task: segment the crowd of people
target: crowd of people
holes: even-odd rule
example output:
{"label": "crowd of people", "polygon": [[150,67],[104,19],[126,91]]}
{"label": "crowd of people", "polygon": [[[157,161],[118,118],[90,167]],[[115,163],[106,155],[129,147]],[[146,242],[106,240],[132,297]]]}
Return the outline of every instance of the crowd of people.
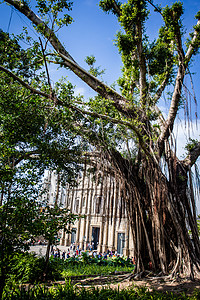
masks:
{"label": "crowd of people", "polygon": [[[102,253],[95,250],[89,245],[86,249],[87,250],[83,250],[79,248],[79,245],[75,246],[76,245],[71,245],[67,250],[61,251],[57,246],[53,246],[52,244],[50,254],[55,258],[59,258],[64,260],[69,258],[72,257],[77,258],[81,258],[82,254],[82,253],[86,253],[87,255],[92,257],[95,258],[95,257],[104,259],[120,257],[120,255],[116,252],[118,251],[109,250],[109,249],[105,252]],[[127,260],[128,260],[134,264],[135,264],[135,262],[134,258],[127,258]]]}

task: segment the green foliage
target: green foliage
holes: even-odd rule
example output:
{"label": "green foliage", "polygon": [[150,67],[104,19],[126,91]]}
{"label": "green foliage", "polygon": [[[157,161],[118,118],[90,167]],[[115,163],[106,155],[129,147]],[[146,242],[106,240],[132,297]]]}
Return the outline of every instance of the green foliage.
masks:
{"label": "green foliage", "polygon": [[21,253],[17,253],[12,256],[10,260],[9,267],[9,273],[7,281],[7,285],[13,282],[24,283],[28,282],[31,283],[35,283],[41,280],[41,276],[43,271],[44,265],[44,257],[36,257],[36,255],[35,254],[31,254],[27,252],[23,252]]}
{"label": "green foliage", "polygon": [[57,233],[61,230],[64,229],[64,231],[69,233],[70,231],[66,228],[68,228],[67,224],[72,224],[76,221],[78,217],[70,212],[68,209],[59,207],[60,206],[56,205],[53,207],[47,204],[43,209],[39,216],[40,226],[40,231],[42,236],[52,244],[55,243]]}
{"label": "green foliage", "polygon": [[123,4],[121,6],[121,14],[119,18],[119,21],[125,30],[128,34],[130,33],[134,35],[137,42],[138,36],[134,34],[136,34],[135,29],[135,24],[138,24],[136,23],[141,22],[143,25],[148,16],[147,4],[146,1],[130,0]]}
{"label": "green foliage", "polygon": [[185,146],[185,151],[186,149],[189,154],[197,145],[198,143],[198,140],[190,138],[189,137],[189,141]]}
{"label": "green foliage", "polygon": [[147,54],[147,57],[149,61],[149,69],[150,73],[152,76],[157,75],[157,76],[160,75],[169,70],[170,70],[169,67],[170,65],[171,67],[173,58],[171,49],[167,42],[160,40],[161,41],[158,40],[157,42],[152,44],[149,52],[150,52],[148,56]]}
{"label": "green foliage", "polygon": [[[116,11],[112,0],[101,0],[99,3],[99,7],[104,11],[108,13],[110,13],[110,12],[114,14],[116,14]],[[117,5],[117,6],[119,9],[122,3],[117,0],[118,1],[115,1]]]}
{"label": "green foliage", "polygon": [[[13,254],[10,258],[6,283],[6,286],[12,285],[14,282],[19,284],[26,283],[34,284],[40,282],[41,282],[45,264],[45,258],[41,256],[37,257],[35,253],[22,252],[18,252]],[[47,276],[46,280],[57,280],[61,277],[61,273],[63,269],[62,260],[51,259],[48,265]]]}
{"label": "green foliage", "polygon": [[[4,172],[4,176],[1,177],[1,195],[3,199],[0,208],[0,230],[1,234],[0,255],[0,268],[7,268],[7,260],[9,260],[11,254],[21,249],[27,249],[26,241],[40,231],[38,224],[38,215],[39,209],[38,205],[39,187],[40,189],[39,180],[40,176],[37,169],[34,169],[33,165],[27,163],[21,166],[14,175],[7,176],[6,172]],[[24,167],[27,171],[26,178],[24,175]]]}
{"label": "green foliage", "polygon": [[[15,69],[16,75],[24,77],[26,81],[28,80],[39,79],[36,71],[40,70],[41,66],[42,66],[41,61],[41,53],[40,44],[36,41],[35,41],[29,36],[26,28],[23,28],[23,32],[19,35],[13,37],[6,33],[0,30],[0,64],[8,69],[12,71]],[[31,47],[28,47],[26,50],[21,48],[20,44],[18,42],[22,40]]]}
{"label": "green foliage", "polygon": [[74,257],[68,258],[65,262],[66,265],[71,265],[69,264],[76,265],[88,264],[102,265],[106,266],[106,265],[118,267],[116,266],[126,266],[133,267],[132,263],[130,261],[123,257],[113,257],[105,259],[103,257],[97,258],[99,257],[94,257],[88,256],[88,254],[87,252],[83,252],[80,259],[80,257]]}
{"label": "green foliage", "polygon": [[[48,265],[47,276],[46,280],[56,280],[60,279],[64,277],[84,275],[88,275],[103,274],[105,275],[113,273],[117,271],[132,272],[133,270],[133,265],[125,259],[121,258],[107,259],[108,260],[88,257],[84,259],[84,254],[81,259],[77,257],[72,257],[64,260],[57,258],[51,257]],[[45,258],[43,257],[37,256],[33,253],[23,252],[17,252],[12,254],[9,261],[8,269],[8,273],[7,277],[6,284],[9,285],[13,282],[20,283],[32,283],[41,282],[43,272],[45,263]]]}
{"label": "green foliage", "polygon": [[[1,72],[0,83],[0,193],[1,197],[0,210],[0,233],[1,237],[0,250],[0,287],[2,288],[6,279],[8,271],[8,267],[11,257],[14,253],[28,248],[27,241],[38,235],[43,235],[47,238],[53,241],[58,230],[59,230],[75,220],[75,216],[69,214],[67,210],[56,207],[50,208],[40,201],[41,182],[45,169],[50,168],[57,170],[60,174],[60,180],[75,180],[77,172],[80,170],[78,162],[83,149],[76,141],[76,135],[72,132],[67,132],[69,127],[62,129],[71,115],[69,110],[59,107],[54,107],[51,99],[42,98],[32,93],[6,74]],[[44,73],[40,73],[40,65],[31,66],[33,62],[32,58],[35,52],[39,55],[38,49],[38,45],[34,44],[32,50],[23,51],[20,46],[16,38],[11,39],[7,34],[0,32],[0,46],[1,50],[0,60],[3,65],[25,81],[28,84],[47,93],[50,93],[50,88],[46,83]],[[73,96],[73,86],[69,84],[62,85],[57,84],[56,87],[61,98],[71,99]],[[46,207],[45,211],[41,213],[41,208],[45,205]],[[30,65],[28,66],[29,72],[26,73],[26,68],[29,61]],[[32,76],[37,70],[37,75]],[[10,47],[6,53],[4,50]]]}
{"label": "green foliage", "polygon": [[69,265],[64,269],[62,273],[62,277],[66,278],[70,276],[92,275],[104,275],[113,274],[116,272],[125,272],[130,273],[133,271],[133,267],[123,266],[116,266],[118,267],[107,265],[98,265],[90,264],[92,265],[84,264],[77,264],[75,268]]}
{"label": "green foliage", "polygon": [[65,285],[59,285],[55,287],[50,288],[44,285],[38,285],[31,287],[26,288],[24,285],[20,287],[16,285],[12,285],[5,290],[3,296],[2,300],[15,300],[24,299],[28,300],[43,299],[49,299],[60,300],[65,299],[72,300],[87,300],[91,299],[98,300],[102,299],[109,300],[125,300],[123,299],[131,300],[138,299],[165,300],[169,299],[173,300],[190,300],[198,300],[200,295],[198,291],[194,292],[192,296],[187,296],[184,294],[178,295],[171,293],[163,293],[155,291],[149,291],[145,288],[139,288],[133,287],[126,289],[118,290],[120,289],[102,288],[83,288],[76,285],[72,285],[70,282],[66,282]]}
{"label": "green foliage", "polygon": [[175,38],[177,28],[182,28],[181,16],[183,15],[183,4],[180,2],[175,2],[170,8],[168,5],[163,9],[162,14],[163,17],[166,25],[168,28],[169,32],[171,32]]}
{"label": "green foliage", "polygon": [[[70,117],[72,121],[74,116],[67,108],[57,107],[53,108],[53,102],[49,99],[42,99],[37,95],[33,95],[27,90],[11,78],[3,73],[1,73],[0,86],[0,134],[1,138],[0,147],[1,152],[0,161],[0,172],[9,173],[14,172],[13,166],[27,158],[31,159],[33,164],[37,165],[41,171],[50,166],[56,170],[58,166],[62,169],[68,170],[64,173],[68,178],[73,177],[74,172],[77,168],[77,164],[74,161],[82,149],[76,142],[76,136],[71,132],[66,133],[67,130],[66,125],[70,123]],[[1,31],[0,38],[0,46],[2,50],[0,57],[4,66],[14,71],[18,75],[31,77],[27,83],[49,94],[49,88],[44,77],[43,73],[32,76],[35,71],[39,71],[39,66],[32,67],[32,57],[35,57],[34,53],[38,51],[38,46],[34,44],[32,52],[23,51],[20,47],[17,39],[12,39],[6,34]],[[74,87],[70,84],[61,82],[56,84],[55,89],[61,101],[67,104],[73,99]],[[24,58],[30,62],[28,73],[24,68]],[[5,47],[11,49],[5,52]],[[22,62],[22,67],[19,63]]]}
{"label": "green foliage", "polygon": [[66,25],[66,26],[72,23],[73,19],[72,18],[69,14],[65,14],[58,17],[59,14],[63,12],[63,10],[65,10],[70,11],[72,8],[73,2],[68,0],[58,0],[54,1],[50,0],[37,0],[37,6],[38,10],[41,15],[42,16],[46,18],[47,15],[51,15],[52,17],[53,22],[59,27]]}
{"label": "green foliage", "polygon": [[92,54],[91,56],[87,56],[85,60],[85,61],[88,65],[90,67],[89,71],[92,75],[96,77],[101,75],[105,73],[105,70],[100,70],[100,67],[96,67],[94,66],[96,62],[96,60],[94,56]]}

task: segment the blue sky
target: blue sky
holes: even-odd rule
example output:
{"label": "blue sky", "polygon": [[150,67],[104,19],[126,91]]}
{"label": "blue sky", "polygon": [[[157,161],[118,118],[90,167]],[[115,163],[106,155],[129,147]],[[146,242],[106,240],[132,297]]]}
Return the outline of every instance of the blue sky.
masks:
{"label": "blue sky", "polygon": [[[97,66],[101,66],[105,70],[104,81],[111,84],[118,79],[122,65],[120,57],[117,49],[114,45],[114,40],[116,32],[120,29],[115,16],[106,14],[98,7],[99,0],[74,0],[73,10],[70,13],[75,21],[72,24],[60,30],[58,33],[59,38],[64,44],[69,52],[82,67],[88,68],[84,60],[87,55],[95,55],[97,62]],[[31,28],[30,22],[23,16],[4,3],[0,5],[0,28],[11,33],[20,33],[23,26]],[[187,38],[193,27],[196,23],[195,15],[200,9],[200,0],[183,0],[185,10],[183,22],[186,30],[185,38]],[[84,94],[87,97],[94,95],[90,88],[70,72],[58,70],[55,66],[50,69],[53,83],[62,76],[68,76],[68,78],[76,87],[76,93]],[[152,39],[157,37],[159,28],[162,23],[161,17],[152,10],[151,11],[147,25],[147,33]],[[198,100],[200,95],[199,80],[200,60],[200,55],[195,57],[195,62],[191,71],[197,74],[193,76],[196,95]],[[185,140],[187,131],[183,121],[181,127],[179,127],[178,132],[181,137],[178,142],[181,156]],[[163,6],[170,5],[173,1],[159,0],[154,2]],[[195,138],[199,136],[199,129],[193,126]],[[167,103],[163,102],[161,107],[166,111],[167,107]],[[31,30],[30,32],[37,40],[37,35]],[[195,118],[193,113],[193,118]]]}

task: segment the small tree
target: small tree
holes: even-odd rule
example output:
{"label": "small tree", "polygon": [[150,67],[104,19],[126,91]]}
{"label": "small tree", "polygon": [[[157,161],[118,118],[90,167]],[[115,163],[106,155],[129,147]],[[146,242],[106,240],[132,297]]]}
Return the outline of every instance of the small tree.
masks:
{"label": "small tree", "polygon": [[42,236],[48,241],[46,254],[45,259],[45,263],[44,270],[42,275],[42,279],[45,280],[47,274],[48,266],[49,262],[50,250],[51,245],[55,244],[57,238],[56,238],[59,231],[62,230],[67,233],[68,233],[72,232],[69,230],[69,225],[74,223],[77,219],[79,217],[69,212],[69,210],[64,208],[60,208],[58,205],[54,205],[54,208],[48,205],[43,208],[43,213],[39,216],[40,222],[38,225],[40,225],[40,231]]}
{"label": "small tree", "polygon": [[[49,168],[58,169],[62,173],[62,177],[69,181],[76,177],[79,168],[76,161],[80,154],[80,148],[75,142],[75,135],[63,133],[61,122],[56,123],[59,117],[57,113],[50,108],[50,104],[48,98],[41,102],[40,96],[31,93],[25,88],[3,73],[0,77],[0,299],[7,278],[9,262],[14,252],[23,251],[28,249],[27,241],[39,235],[43,234],[52,241],[54,233],[62,228],[66,228],[70,222],[74,222],[75,216],[68,214],[66,210],[60,210],[57,206],[53,209],[46,207],[46,215],[39,214],[43,203],[39,202],[42,185],[42,180],[45,169]],[[34,65],[27,70],[24,64],[28,62],[32,65],[31,55],[29,58],[30,50],[23,51],[19,45],[17,39],[12,39],[6,34],[0,31],[0,48],[1,54],[0,59],[3,65],[13,69],[18,68],[18,76],[23,76],[27,81],[37,82],[44,91],[45,89],[45,81],[40,71],[40,65]],[[58,85],[58,89],[62,90],[63,95],[71,97],[73,85],[66,85],[64,90]],[[9,49],[7,53],[3,52],[6,46]]]}

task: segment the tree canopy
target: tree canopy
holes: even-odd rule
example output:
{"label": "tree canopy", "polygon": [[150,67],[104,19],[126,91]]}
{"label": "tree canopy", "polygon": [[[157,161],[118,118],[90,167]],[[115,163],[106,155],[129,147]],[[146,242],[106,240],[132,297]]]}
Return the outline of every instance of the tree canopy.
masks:
{"label": "tree canopy", "polygon": [[[200,155],[200,141],[193,139],[187,147],[187,155],[181,160],[177,157],[174,142],[173,130],[179,111],[185,106],[188,114],[188,104],[184,92],[186,77],[191,77],[190,66],[198,53],[200,42],[200,12],[197,12],[193,31],[185,44],[183,39],[184,29],[182,20],[184,11],[182,3],[178,2],[163,8],[150,0],[130,0],[126,1],[110,0],[99,1],[99,6],[104,12],[114,14],[121,28],[117,34],[115,42],[123,62],[122,75],[117,82],[118,86],[109,86],[98,77],[102,74],[101,68],[95,66],[95,56],[85,58],[90,70],[83,69],[70,54],[56,34],[60,27],[71,23],[70,11],[72,7],[72,1],[38,1],[34,8],[27,1],[9,0],[5,1],[31,21],[34,28],[40,36],[38,42],[27,37],[31,46],[23,51],[23,59],[17,56],[18,48],[6,57],[7,51],[3,51],[0,69],[13,84],[17,84],[27,93],[35,96],[39,106],[44,103],[43,109],[54,118],[53,123],[48,120],[43,122],[43,140],[56,131],[57,138],[47,145],[50,159],[54,157],[54,149],[50,147],[58,142],[62,144],[61,161],[66,158],[63,146],[70,150],[71,136],[74,140],[74,146],[97,148],[101,153],[100,159],[110,161],[111,170],[120,178],[121,193],[127,212],[132,231],[136,260],[136,274],[142,274],[151,260],[153,270],[158,270],[164,275],[174,276],[177,272],[188,273],[193,279],[195,270],[200,269],[200,245],[196,217],[196,202],[197,196],[195,182],[191,170]],[[89,86],[97,95],[92,98],[74,97],[71,85],[63,81],[54,86],[51,85],[51,64],[71,71]],[[146,25],[151,7],[163,21],[156,40],[150,40],[146,33]],[[169,109],[166,117],[158,106],[167,88],[168,92]],[[24,72],[31,63],[37,69],[30,72]],[[43,80],[37,78],[39,69],[43,71]],[[29,58],[29,65],[25,62],[27,54]],[[31,141],[35,134],[31,131]],[[187,230],[191,229],[191,237]],[[44,163],[49,159],[45,156]],[[35,119],[35,109],[32,116]],[[189,94],[191,89],[186,89]],[[37,126],[37,121],[33,126]]]}

